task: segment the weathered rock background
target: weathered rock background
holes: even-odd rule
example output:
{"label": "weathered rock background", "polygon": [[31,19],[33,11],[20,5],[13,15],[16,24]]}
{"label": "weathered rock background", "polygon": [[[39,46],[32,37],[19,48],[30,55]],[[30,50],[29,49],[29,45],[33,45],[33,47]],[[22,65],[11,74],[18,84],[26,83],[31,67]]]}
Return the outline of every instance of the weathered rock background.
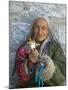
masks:
{"label": "weathered rock background", "polygon": [[10,88],[14,88],[16,84],[17,79],[15,74],[12,78],[12,73],[14,66],[16,51],[21,44],[24,43],[24,42],[28,37],[30,34],[31,30],[31,26],[33,22],[37,17],[41,17],[41,16],[47,19],[49,24],[50,29],[51,29],[55,36],[57,38],[61,45],[64,51],[65,54],[66,50],[65,48],[66,44],[66,40],[65,35],[66,37],[65,33],[66,35],[66,5],[64,4],[52,4],[42,3],[30,2],[14,1],[10,1],[9,4],[9,32],[10,42],[9,40],[10,44],[10,55],[9,66],[10,70],[9,68],[10,73],[9,71],[10,77],[9,76],[10,82]]}

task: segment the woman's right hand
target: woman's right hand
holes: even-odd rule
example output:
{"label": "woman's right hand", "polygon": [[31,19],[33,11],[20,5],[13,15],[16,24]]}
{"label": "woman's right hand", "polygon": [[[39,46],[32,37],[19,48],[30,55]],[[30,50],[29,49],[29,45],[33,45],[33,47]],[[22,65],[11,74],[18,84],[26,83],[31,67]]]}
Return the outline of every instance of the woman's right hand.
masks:
{"label": "woman's right hand", "polygon": [[30,53],[29,54],[29,59],[34,63],[36,63],[38,60],[39,53],[37,49],[32,49]]}

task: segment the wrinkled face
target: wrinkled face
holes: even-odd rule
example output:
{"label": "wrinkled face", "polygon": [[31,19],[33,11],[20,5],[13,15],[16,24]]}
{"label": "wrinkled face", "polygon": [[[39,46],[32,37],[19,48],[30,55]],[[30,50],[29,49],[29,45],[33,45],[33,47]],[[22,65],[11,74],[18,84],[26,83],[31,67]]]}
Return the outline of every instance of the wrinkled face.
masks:
{"label": "wrinkled face", "polygon": [[40,42],[47,38],[48,34],[48,24],[46,20],[42,19],[38,19],[34,24],[34,29],[33,27],[34,33],[34,37],[36,41]]}

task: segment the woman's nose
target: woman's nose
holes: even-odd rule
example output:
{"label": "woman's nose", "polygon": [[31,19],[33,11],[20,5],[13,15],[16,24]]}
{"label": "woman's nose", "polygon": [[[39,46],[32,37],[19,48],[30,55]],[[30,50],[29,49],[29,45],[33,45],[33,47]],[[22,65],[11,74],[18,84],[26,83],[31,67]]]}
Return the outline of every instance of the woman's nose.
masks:
{"label": "woman's nose", "polygon": [[38,33],[40,34],[42,30],[41,27],[38,29]]}
{"label": "woman's nose", "polygon": [[39,27],[39,31],[40,30],[43,28]]}

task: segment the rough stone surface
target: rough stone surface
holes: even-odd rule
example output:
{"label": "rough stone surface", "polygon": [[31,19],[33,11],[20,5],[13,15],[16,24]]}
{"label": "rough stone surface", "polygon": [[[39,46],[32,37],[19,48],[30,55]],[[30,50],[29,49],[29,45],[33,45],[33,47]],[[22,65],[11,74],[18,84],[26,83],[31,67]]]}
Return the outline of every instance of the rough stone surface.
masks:
{"label": "rough stone surface", "polygon": [[24,42],[28,37],[30,34],[31,30],[31,26],[33,22],[37,17],[41,17],[41,16],[47,19],[49,24],[49,26],[52,32],[59,41],[65,53],[66,49],[65,51],[66,42],[65,38],[66,28],[66,5],[64,4],[52,4],[42,3],[30,2],[14,1],[10,1],[9,4],[9,32],[10,42],[9,40],[10,44],[10,55],[9,66],[10,70],[9,68],[10,78],[9,77],[10,81],[10,88],[14,88],[17,82],[17,78],[16,73],[12,78],[12,73],[15,63],[14,64],[15,60],[16,51],[21,44],[24,43]]}

